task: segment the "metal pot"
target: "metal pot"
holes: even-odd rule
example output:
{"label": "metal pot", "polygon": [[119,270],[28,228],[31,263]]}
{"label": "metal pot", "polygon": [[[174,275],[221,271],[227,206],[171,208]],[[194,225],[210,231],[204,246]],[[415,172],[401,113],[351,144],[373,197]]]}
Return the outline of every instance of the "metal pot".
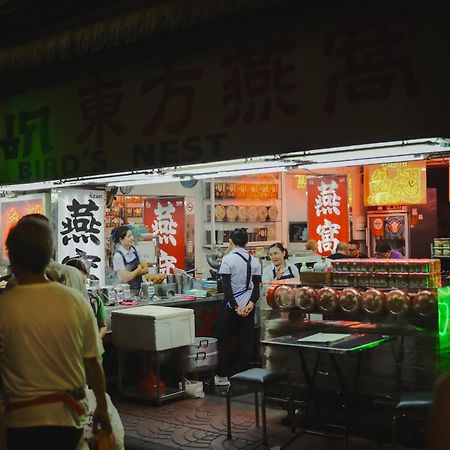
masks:
{"label": "metal pot", "polygon": [[194,343],[186,348],[186,351],[184,357],[184,364],[186,372],[211,371],[216,368],[218,361],[217,339],[209,337],[196,337]]}
{"label": "metal pot", "polygon": [[111,305],[116,304],[117,300],[116,293],[114,287],[115,286],[105,286],[99,289],[99,293],[104,304],[105,305]]}
{"label": "metal pot", "polygon": [[159,297],[173,297],[177,292],[177,287],[176,283],[162,283],[160,284],[155,284],[154,287],[155,295]]}
{"label": "metal pot", "polygon": [[144,299],[151,299],[155,296],[155,291],[154,284],[150,282],[145,281],[141,283],[140,293],[140,297]]}

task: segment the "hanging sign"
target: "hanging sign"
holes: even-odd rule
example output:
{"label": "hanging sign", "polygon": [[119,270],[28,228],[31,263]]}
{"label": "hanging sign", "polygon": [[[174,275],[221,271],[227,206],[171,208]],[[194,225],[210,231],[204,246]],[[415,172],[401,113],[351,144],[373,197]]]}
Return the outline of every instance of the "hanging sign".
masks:
{"label": "hanging sign", "polygon": [[160,253],[159,257],[160,265],[160,272],[168,274],[173,273],[173,268],[185,269],[186,244],[185,233],[185,212],[184,197],[178,197],[174,198],[151,198],[144,200],[144,222],[148,227],[151,233],[159,238],[159,243]]}
{"label": "hanging sign", "polygon": [[317,241],[318,247],[318,252],[323,256],[327,256],[335,252],[338,242],[348,242],[349,238],[348,190],[347,181],[347,176],[337,176],[335,177],[314,177],[308,178],[307,185],[308,207],[308,220],[309,238]]}
{"label": "hanging sign", "polygon": [[105,285],[105,240],[104,231],[105,209],[105,192],[98,190],[89,190],[63,189],[58,195],[57,237],[58,249],[58,261],[64,264],[68,260],[72,258],[79,258],[84,261],[89,271],[89,275],[91,279],[99,280],[100,286]]}
{"label": "hanging sign", "polygon": [[379,164],[364,166],[364,202],[365,206],[386,205],[399,205],[424,204],[427,202],[426,179],[426,165],[425,161],[414,161],[410,162],[403,162],[397,163]]}
{"label": "hanging sign", "polygon": [[38,194],[34,195],[26,195],[19,198],[11,199],[5,199],[0,202],[0,221],[2,240],[2,258],[7,260],[7,253],[5,243],[9,232],[12,227],[16,225],[20,218],[26,215],[36,213],[45,215],[45,194]]}

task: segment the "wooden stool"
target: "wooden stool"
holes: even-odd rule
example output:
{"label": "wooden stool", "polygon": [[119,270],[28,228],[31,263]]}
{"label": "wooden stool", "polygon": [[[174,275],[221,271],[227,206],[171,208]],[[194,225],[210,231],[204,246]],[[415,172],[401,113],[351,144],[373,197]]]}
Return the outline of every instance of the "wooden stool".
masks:
{"label": "wooden stool", "polygon": [[403,393],[394,408],[394,413],[392,421],[392,446],[393,450],[396,450],[398,442],[398,427],[401,418],[414,417],[422,419],[426,422],[427,418],[427,414],[426,414],[431,406],[433,399],[433,391],[413,391]]}
{"label": "wooden stool", "polygon": [[[274,385],[287,378],[287,374],[279,371],[261,368],[253,368],[233,375],[229,380],[230,382],[226,396],[227,420],[227,439],[232,439],[231,426],[231,393],[233,385],[238,384],[250,385],[254,388],[255,404],[255,410],[256,426],[259,427],[259,399],[258,394],[261,390],[261,406],[262,424],[263,444],[267,445],[266,410],[266,388]],[[291,421],[291,428],[294,433],[295,427],[292,388],[289,397],[289,413]]]}

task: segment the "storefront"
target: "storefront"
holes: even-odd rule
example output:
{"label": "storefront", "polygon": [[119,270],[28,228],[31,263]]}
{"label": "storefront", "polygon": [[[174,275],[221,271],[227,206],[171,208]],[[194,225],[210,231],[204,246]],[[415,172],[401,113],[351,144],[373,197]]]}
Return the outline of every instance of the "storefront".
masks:
{"label": "storefront", "polygon": [[[242,225],[250,231],[250,250],[263,259],[271,242],[284,242],[293,258],[304,251],[305,242],[322,224],[311,225],[310,183],[324,177],[344,186],[339,205],[348,216],[342,234],[331,239],[332,247],[321,246],[324,254],[333,252],[338,241],[358,240],[371,257],[377,237],[404,244],[405,255],[415,257],[447,256],[444,243],[440,255],[435,253],[430,244],[443,241],[448,210],[448,110],[450,66],[441,56],[448,54],[448,31],[430,10],[410,10],[408,14],[384,4],[379,11],[332,12],[299,18],[299,7],[286,1],[285,8],[266,10],[240,17],[239,31],[231,36],[227,30],[236,24],[232,18],[149,42],[145,57],[122,66],[111,60],[102,68],[94,67],[94,75],[83,69],[54,86],[45,85],[9,96],[0,104],[0,172],[3,243],[7,228],[26,212],[42,212],[51,217],[58,243],[57,260],[78,256],[90,261],[92,277],[102,286],[113,284],[111,229],[125,223],[133,224],[138,244],[156,264],[151,270],[172,276],[175,268],[195,271],[197,291],[211,289],[207,279],[214,278],[231,230]],[[448,362],[439,360],[439,331],[445,336],[449,330],[439,330],[436,310],[432,318],[413,314],[394,313],[385,315],[383,325],[408,343],[399,350],[420,362],[406,369],[406,385],[412,389],[422,384],[429,387]],[[363,322],[365,332],[379,322],[374,316],[332,311],[320,311],[327,327],[340,326],[337,321]],[[299,331],[299,323],[280,314],[268,329],[268,336]],[[403,380],[397,371],[394,378],[388,362],[375,371],[376,356],[369,365],[378,376],[376,387],[387,379],[390,387]],[[198,336],[210,332],[212,320],[198,313]],[[283,365],[290,356],[274,352],[269,365]],[[419,339],[410,328],[423,325],[427,330]],[[404,361],[394,360],[395,370]],[[367,387],[374,388],[373,380],[367,380]],[[167,44],[170,52],[160,50]]]}

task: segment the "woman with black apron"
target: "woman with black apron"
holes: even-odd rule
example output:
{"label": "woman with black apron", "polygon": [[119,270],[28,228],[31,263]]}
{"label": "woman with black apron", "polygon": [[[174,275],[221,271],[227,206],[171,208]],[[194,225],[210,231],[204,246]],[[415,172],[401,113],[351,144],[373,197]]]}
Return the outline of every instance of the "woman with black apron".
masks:
{"label": "woman with black apron", "polygon": [[268,254],[272,264],[269,265],[264,269],[262,277],[262,281],[265,282],[273,280],[280,280],[292,278],[299,278],[299,273],[298,268],[294,265],[285,263],[288,257],[288,253],[286,248],[280,243],[273,243],[269,248]]}
{"label": "woman with black apron", "polygon": [[113,239],[118,246],[113,258],[113,267],[121,281],[130,285],[131,295],[139,295],[139,291],[142,283],[142,275],[148,274],[148,265],[142,258],[139,251],[134,245],[134,237],[131,230],[128,226],[121,226],[114,230]]}

